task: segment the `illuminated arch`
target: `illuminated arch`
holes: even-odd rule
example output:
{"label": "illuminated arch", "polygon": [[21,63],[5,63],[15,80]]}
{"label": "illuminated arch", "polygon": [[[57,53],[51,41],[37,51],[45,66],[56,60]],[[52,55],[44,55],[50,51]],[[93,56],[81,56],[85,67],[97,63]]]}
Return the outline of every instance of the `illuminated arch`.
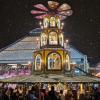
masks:
{"label": "illuminated arch", "polygon": [[70,70],[69,58],[69,56],[70,55],[66,54],[65,61],[65,66],[66,64],[65,70]]}
{"label": "illuminated arch", "polygon": [[41,56],[42,55],[38,54],[35,59],[35,70],[41,70]]}
{"label": "illuminated arch", "polygon": [[44,18],[43,22],[44,28],[47,28],[49,25],[49,19],[48,18]]}
{"label": "illuminated arch", "polygon": [[50,32],[49,35],[49,44],[52,45],[57,45],[58,43],[57,33],[55,32]]}
{"label": "illuminated arch", "polygon": [[43,46],[47,44],[47,35],[44,33],[42,33],[41,38],[41,46]]}
{"label": "illuminated arch", "polygon": [[51,17],[50,20],[50,25],[51,27],[55,27],[56,25],[56,21],[55,17]]}
{"label": "illuminated arch", "polygon": [[48,70],[61,70],[61,60],[62,62],[60,54],[56,53],[50,53],[47,58],[47,62]]}

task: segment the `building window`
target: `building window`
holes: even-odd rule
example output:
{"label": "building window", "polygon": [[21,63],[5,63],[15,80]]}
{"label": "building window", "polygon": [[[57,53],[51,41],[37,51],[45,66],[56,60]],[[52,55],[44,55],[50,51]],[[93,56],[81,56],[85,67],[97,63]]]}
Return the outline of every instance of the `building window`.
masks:
{"label": "building window", "polygon": [[52,54],[49,54],[47,59],[48,61],[48,70],[52,70],[50,69],[56,70],[60,70],[61,68],[61,58],[59,54],[55,53],[50,53]]}
{"label": "building window", "polygon": [[35,59],[35,70],[41,70],[41,56],[42,55],[38,54]]}
{"label": "building window", "polygon": [[49,25],[49,19],[48,18],[44,18],[43,25],[44,23],[44,28],[47,28]]}
{"label": "building window", "polygon": [[50,25],[51,27],[55,27],[56,26],[56,22],[55,17],[51,17],[50,20]]}
{"label": "building window", "polygon": [[41,46],[43,46],[47,44],[47,37],[45,33],[42,33],[41,38]]}
{"label": "building window", "polygon": [[59,43],[62,47],[64,43],[63,35],[62,32],[59,36]]}
{"label": "building window", "polygon": [[58,43],[58,42],[57,39],[58,41],[57,37],[57,33],[55,32],[50,32],[49,35],[49,44],[52,45],[57,45]]}

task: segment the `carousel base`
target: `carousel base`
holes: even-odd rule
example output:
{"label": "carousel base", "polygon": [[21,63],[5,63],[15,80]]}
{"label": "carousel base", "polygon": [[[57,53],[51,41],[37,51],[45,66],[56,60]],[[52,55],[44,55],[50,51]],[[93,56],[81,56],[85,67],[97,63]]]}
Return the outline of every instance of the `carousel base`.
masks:
{"label": "carousel base", "polygon": [[34,83],[38,82],[45,83],[56,83],[60,82],[73,83],[100,83],[100,78],[95,77],[91,76],[92,77],[88,76],[72,76],[74,77],[67,76],[63,74],[43,74],[39,75],[35,75],[23,76],[16,76],[11,78],[1,79],[0,82],[9,83]]}

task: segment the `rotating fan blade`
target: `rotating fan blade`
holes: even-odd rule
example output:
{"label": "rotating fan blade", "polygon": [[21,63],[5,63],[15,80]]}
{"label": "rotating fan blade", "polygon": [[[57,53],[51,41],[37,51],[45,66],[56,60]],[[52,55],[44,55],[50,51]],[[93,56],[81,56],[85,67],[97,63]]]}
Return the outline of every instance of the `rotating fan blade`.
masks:
{"label": "rotating fan blade", "polygon": [[67,10],[72,8],[67,4],[65,3],[63,4],[56,10],[61,11]]}
{"label": "rotating fan blade", "polygon": [[43,11],[31,10],[31,14],[40,14],[47,13]]}
{"label": "rotating fan blade", "polygon": [[44,11],[48,11],[48,9],[42,4],[38,4],[34,5],[34,7],[40,9]]}
{"label": "rotating fan blade", "polygon": [[37,16],[34,18],[38,19],[42,19],[49,14],[42,14],[44,15]]}
{"label": "rotating fan blade", "polygon": [[68,11],[64,11],[58,12],[58,14],[66,16],[68,16],[72,15],[73,11],[71,10],[66,10]]}
{"label": "rotating fan blade", "polygon": [[56,9],[58,7],[59,3],[54,1],[48,1],[48,4],[49,8],[54,9]]}

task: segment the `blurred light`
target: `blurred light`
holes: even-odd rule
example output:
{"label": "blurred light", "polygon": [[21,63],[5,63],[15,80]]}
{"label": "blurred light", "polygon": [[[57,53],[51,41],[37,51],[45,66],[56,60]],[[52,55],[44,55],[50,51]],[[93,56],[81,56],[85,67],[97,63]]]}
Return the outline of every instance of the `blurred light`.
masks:
{"label": "blurred light", "polygon": [[27,64],[20,64],[23,65],[29,65]]}
{"label": "blurred light", "polygon": [[35,39],[38,41],[39,39],[40,38]]}
{"label": "blurred light", "polygon": [[42,25],[42,22],[40,20],[39,24]]}
{"label": "blurred light", "polygon": [[73,61],[71,64],[76,65],[76,62]]}
{"label": "blurred light", "polygon": [[75,70],[75,73],[79,73],[80,71],[79,70]]}
{"label": "blurred light", "polygon": [[12,65],[12,68],[17,68],[17,65]]}
{"label": "blurred light", "polygon": [[68,62],[67,58],[66,61],[67,62]]}
{"label": "blurred light", "polygon": [[66,43],[70,42],[68,41],[70,40],[66,39]]}
{"label": "blurred light", "polygon": [[63,21],[62,23],[61,23],[63,27],[64,25]]}
{"label": "blurred light", "polygon": [[17,64],[16,64],[8,64],[6,65],[17,66]]}
{"label": "blurred light", "polygon": [[31,64],[31,61],[28,61],[28,64]]}

